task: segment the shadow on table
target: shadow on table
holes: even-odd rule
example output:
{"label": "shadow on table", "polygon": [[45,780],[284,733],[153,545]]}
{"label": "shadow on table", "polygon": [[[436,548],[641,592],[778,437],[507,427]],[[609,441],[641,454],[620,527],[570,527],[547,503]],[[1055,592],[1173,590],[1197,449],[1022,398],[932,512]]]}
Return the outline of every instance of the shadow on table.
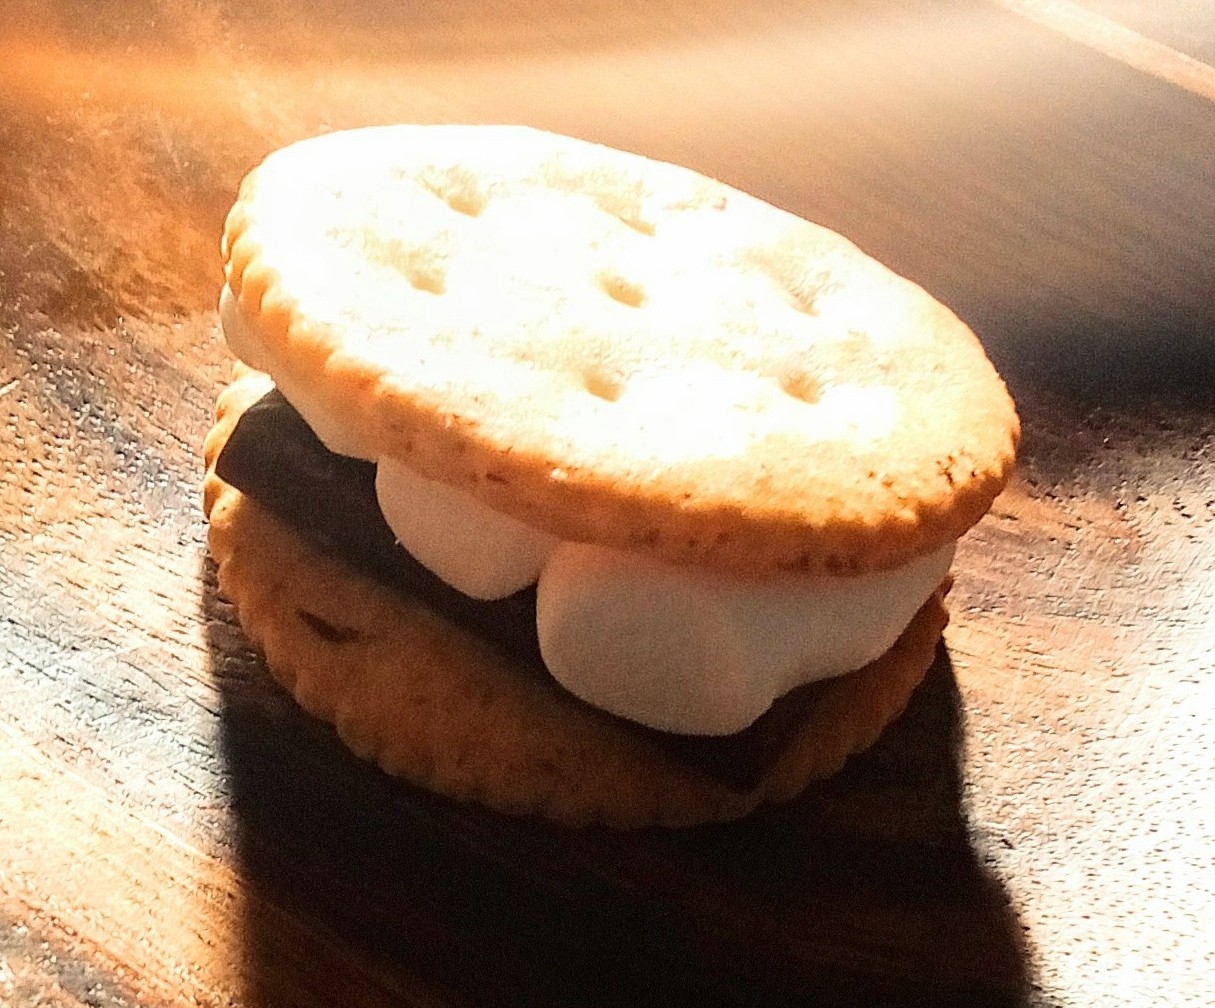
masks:
{"label": "shadow on table", "polygon": [[566,830],[538,821],[507,818],[414,789],[348,754],[329,727],[307,716],[270,680],[235,625],[231,607],[216,596],[213,565],[207,562],[205,604],[211,644],[211,669],[222,691],[221,742],[235,816],[239,863],[251,891],[244,926],[249,1008],[295,1004],[355,1006],[387,1003],[612,1004],[1018,1005],[1031,1000],[1028,957],[1015,911],[970,838],[962,805],[959,753],[962,734],[959,695],[945,648],[903,717],[866,754],[789,806],[762,811],[742,823],[677,832]]}

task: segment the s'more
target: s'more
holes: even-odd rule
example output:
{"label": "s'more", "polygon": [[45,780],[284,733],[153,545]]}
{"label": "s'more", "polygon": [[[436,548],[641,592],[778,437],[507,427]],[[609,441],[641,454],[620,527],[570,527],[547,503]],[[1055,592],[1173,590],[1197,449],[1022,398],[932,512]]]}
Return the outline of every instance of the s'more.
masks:
{"label": "s'more", "polygon": [[900,712],[932,663],[944,625],[955,544],[984,514],[1010,477],[1020,428],[1013,403],[973,332],[947,308],[834,233],[687,168],[520,126],[398,125],[327,134],[275,152],[246,177],[223,234],[222,329],[237,362],[207,440],[204,500],[220,585],[272,675],[353,749],[388,772],[453,798],[573,824],[678,826],[740,817],[764,802],[787,801],[872,742]]}

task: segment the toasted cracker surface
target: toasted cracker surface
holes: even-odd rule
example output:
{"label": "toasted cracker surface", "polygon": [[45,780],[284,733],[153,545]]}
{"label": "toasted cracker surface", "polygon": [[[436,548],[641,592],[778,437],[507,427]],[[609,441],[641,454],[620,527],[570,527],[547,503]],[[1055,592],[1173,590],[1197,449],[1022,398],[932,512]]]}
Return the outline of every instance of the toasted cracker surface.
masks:
{"label": "toasted cracker surface", "polygon": [[833,233],[684,168],[521,127],[397,126],[326,135],[274,153],[247,178],[227,223],[224,248],[228,284],[259,346],[259,360],[287,395],[306,399],[366,445],[368,457],[391,456],[561,538],[647,552],[675,562],[712,563],[742,571],[856,572],[891,567],[959,536],[982,515],[1008,478],[1019,430],[1014,406],[972,332],[946,308]]}
{"label": "toasted cracker surface", "polygon": [[831,682],[778,762],[750,794],[738,794],[678,763],[645,738],[543,682],[414,600],[394,594],[317,552],[265,510],[214,475],[214,463],[242,411],[270,387],[267,376],[238,365],[236,381],[220,396],[218,421],[206,441],[207,472],[204,495],[221,592],[236,604],[241,624],[274,675],[308,711],[332,723],[351,749],[393,774],[454,798],[476,801],[508,813],[537,814],[569,824],[605,823],[616,827],[679,826],[738,818],[763,802],[791,800],[812,780],[837,771],[849,754],[867,747],[901,710],[933,661],[936,643],[947,619],[941,591],[933,595],[891,650],[867,667]]}

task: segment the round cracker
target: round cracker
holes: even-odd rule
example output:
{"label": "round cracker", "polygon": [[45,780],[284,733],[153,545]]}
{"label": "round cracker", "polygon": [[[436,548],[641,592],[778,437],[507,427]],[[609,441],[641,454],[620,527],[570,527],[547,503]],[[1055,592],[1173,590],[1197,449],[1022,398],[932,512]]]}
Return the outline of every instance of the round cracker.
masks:
{"label": "round cracker", "polygon": [[584,142],[517,127],[393,126],[329,134],[275,152],[247,178],[226,225],[226,279],[259,346],[258,359],[288,395],[308,401],[366,446],[368,457],[390,456],[560,538],[646,552],[674,562],[719,564],[740,571],[856,572],[893,567],[959,536],[982,516],[1009,476],[1019,430],[1013,403],[972,332],[924,291],[874,261],[840,236],[687,169]]}
{"label": "round cracker", "polygon": [[792,799],[812,780],[834,773],[849,755],[868,746],[903,708],[930,665],[947,618],[943,603],[944,586],[930,598],[891,650],[865,668],[830,682],[777,763],[751,793],[739,794],[673,760],[650,740],[543,682],[416,601],[389,591],[317,552],[271,514],[214,475],[214,463],[241,412],[271,386],[268,377],[240,368],[236,381],[220,396],[219,420],[205,442],[208,466],[204,497],[221,592],[235,603],[244,631],[263,654],[271,672],[309,712],[332,723],[349,748],[385,770],[450,797],[477,801],[506,813],[535,813],[567,824],[605,823],[614,827],[679,826],[738,818],[762,803]]}

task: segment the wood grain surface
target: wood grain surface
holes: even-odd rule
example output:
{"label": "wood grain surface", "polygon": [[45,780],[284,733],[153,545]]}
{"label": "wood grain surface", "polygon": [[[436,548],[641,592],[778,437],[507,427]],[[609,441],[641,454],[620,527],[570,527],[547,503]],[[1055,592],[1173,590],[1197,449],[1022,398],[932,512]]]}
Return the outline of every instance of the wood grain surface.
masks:
{"label": "wood grain surface", "polygon": [[[1208,3],[1026,0],[656,0],[308,4],[305,0],[9,0],[0,14],[0,825],[0,1006],[668,1004],[1202,1006],[1215,1004],[1215,106],[1215,12]],[[362,764],[272,685],[215,588],[198,498],[201,441],[230,361],[217,332],[218,232],[242,174],[275,146],[317,132],[376,121],[524,121],[686,163],[835,228],[948,303],[977,330],[1019,401],[1026,433],[1019,477],[959,551],[952,623],[938,661],[907,712],[873,749],[794,803],[728,827],[624,835],[510,819],[420,793]]]}

